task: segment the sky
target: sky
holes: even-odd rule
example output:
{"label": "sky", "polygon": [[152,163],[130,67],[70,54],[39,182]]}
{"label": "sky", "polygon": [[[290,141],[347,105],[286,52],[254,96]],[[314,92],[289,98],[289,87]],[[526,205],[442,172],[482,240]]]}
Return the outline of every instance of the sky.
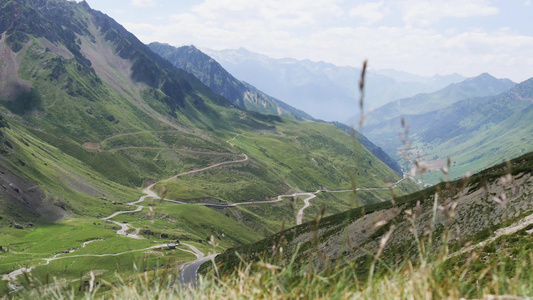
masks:
{"label": "sky", "polygon": [[157,41],[175,46],[194,45],[201,49],[236,49],[243,48],[275,58],[290,58],[329,62],[341,66],[361,67],[363,60],[368,59],[369,67],[376,70],[391,69],[427,76],[457,73],[471,77],[486,72],[500,78],[509,78],[517,83],[533,77],[533,0],[390,0],[386,1],[346,0],[112,0],[86,0],[93,9],[99,10],[113,18],[145,43]]}

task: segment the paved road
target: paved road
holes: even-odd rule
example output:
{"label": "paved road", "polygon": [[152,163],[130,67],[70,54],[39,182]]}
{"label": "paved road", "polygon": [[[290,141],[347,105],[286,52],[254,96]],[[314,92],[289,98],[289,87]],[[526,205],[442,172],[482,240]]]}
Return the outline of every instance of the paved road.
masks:
{"label": "paved road", "polygon": [[178,277],[178,281],[181,286],[187,288],[197,288],[198,284],[198,271],[201,265],[215,258],[219,253],[214,254],[200,258],[192,262],[183,265]]}
{"label": "paved road", "polygon": [[199,250],[195,247],[189,244],[185,243],[181,243],[181,244],[186,246],[190,248],[194,252],[198,259],[200,259],[204,257],[204,254]]}

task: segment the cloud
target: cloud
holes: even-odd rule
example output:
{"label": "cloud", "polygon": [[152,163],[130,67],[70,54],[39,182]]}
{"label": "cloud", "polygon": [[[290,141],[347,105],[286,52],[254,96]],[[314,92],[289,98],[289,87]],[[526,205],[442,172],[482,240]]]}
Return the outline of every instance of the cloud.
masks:
{"label": "cloud", "polygon": [[474,76],[487,71],[495,76],[506,77],[519,81],[532,76],[530,71],[533,66],[530,62],[528,51],[533,48],[533,37],[514,34],[507,30],[501,30],[494,32],[479,31],[473,32],[460,32],[450,35],[443,34],[432,29],[427,29],[403,27],[360,27],[356,28],[340,27],[325,30],[317,33],[307,40],[310,41],[327,40],[327,46],[320,47],[319,43],[304,43],[303,47],[312,47],[317,50],[314,59],[320,58],[341,65],[345,64],[357,66],[363,59],[368,58],[371,67],[378,69],[391,68],[424,75],[432,75],[436,73],[447,74],[457,72],[469,76]]}
{"label": "cloud", "polygon": [[156,0],[133,0],[131,1],[132,5],[133,5],[137,7],[146,7],[155,6],[156,4]]}
{"label": "cloud", "polygon": [[[165,42],[176,46],[193,44],[200,48],[227,49],[243,47],[275,58],[290,57],[301,59],[321,60],[341,65],[359,66],[364,59],[369,58],[371,67],[378,69],[392,68],[423,75],[445,74],[457,72],[467,76],[473,76],[486,72],[502,77],[508,77],[516,81],[531,77],[532,66],[530,51],[533,47],[533,37],[517,33],[511,29],[474,29],[457,27],[441,29],[431,25],[443,18],[466,18],[473,16],[481,17],[496,14],[497,10],[482,0],[472,0],[468,1],[450,0],[449,4],[457,5],[453,9],[446,3],[434,2],[426,0],[380,1],[349,8],[349,1],[323,0],[310,1],[296,0],[289,1],[273,0],[268,1],[250,0],[206,0],[186,12],[172,15],[160,15],[168,21],[159,25],[151,24],[123,23],[124,27],[135,33],[145,44],[154,41]],[[365,12],[368,17],[361,22],[356,18]]]}
{"label": "cloud", "polygon": [[434,0],[409,0],[402,2],[401,7],[403,11],[403,18],[406,24],[414,26],[429,26],[439,21],[444,18],[465,18],[495,15],[499,13],[499,8],[490,5],[487,0],[450,0],[446,1]]}
{"label": "cloud", "polygon": [[321,0],[310,1],[306,0],[271,0],[267,1],[261,0],[205,0],[204,2],[193,7],[192,11],[200,17],[204,19],[213,21],[223,26],[234,26],[245,25],[250,22],[253,23],[262,23],[263,26],[271,28],[293,28],[311,25],[332,20],[343,14],[343,9],[335,3],[337,1]]}
{"label": "cloud", "polygon": [[385,6],[383,1],[379,2],[372,2],[363,4],[350,9],[349,16],[352,17],[364,19],[366,24],[369,25],[377,22],[383,19],[388,12],[388,6]]}

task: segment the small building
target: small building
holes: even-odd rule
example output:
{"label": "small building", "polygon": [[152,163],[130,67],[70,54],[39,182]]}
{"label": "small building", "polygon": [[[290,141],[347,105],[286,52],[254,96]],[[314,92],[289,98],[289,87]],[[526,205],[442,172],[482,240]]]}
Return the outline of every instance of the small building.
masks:
{"label": "small building", "polygon": [[176,244],[171,242],[172,243],[168,243],[167,245],[169,249],[176,249]]}

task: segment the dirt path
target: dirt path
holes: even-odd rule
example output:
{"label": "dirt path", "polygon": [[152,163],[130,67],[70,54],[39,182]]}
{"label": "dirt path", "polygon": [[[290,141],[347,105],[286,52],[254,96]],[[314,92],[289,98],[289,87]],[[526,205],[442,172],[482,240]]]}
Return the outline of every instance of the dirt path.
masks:
{"label": "dirt path", "polygon": [[533,214],[531,214],[514,223],[507,227],[501,228],[494,232],[493,236],[477,244],[466,247],[449,255],[448,258],[451,258],[471,251],[477,248],[484,247],[484,246],[493,242],[500,237],[504,235],[510,235],[515,233],[525,228],[533,223]]}
{"label": "dirt path", "polygon": [[[8,281],[8,284],[10,292],[15,292],[23,289],[23,287],[15,283],[17,277],[21,275],[26,273],[30,273],[34,269],[42,264],[39,264],[34,266],[28,267],[23,267],[13,271],[7,274],[3,274],[1,277],[3,281]],[[48,265],[51,261],[63,258],[66,258],[70,256],[62,257],[58,256],[72,253],[87,246],[90,243],[98,241],[102,241],[102,239],[96,239],[94,240],[90,240],[83,243],[79,248],[71,249],[65,252],[56,254],[50,258],[46,258],[44,265]]]}
{"label": "dirt path", "polygon": [[233,146],[235,146],[229,142],[236,140],[235,139],[241,134],[238,134],[236,135],[232,138],[226,141],[226,143],[228,143]]}
{"label": "dirt path", "polygon": [[[328,193],[351,192],[354,190],[341,190],[335,191],[323,190],[319,190],[314,192],[304,192],[285,195],[278,195],[276,200],[266,201],[254,201],[231,204],[218,204],[200,203],[194,204],[211,207],[234,207],[238,205],[263,204],[274,203],[279,202],[288,197],[309,196],[304,200],[304,205],[299,211],[297,217],[297,225],[301,224],[303,219],[304,210],[310,206],[310,202],[319,192]],[[126,233],[131,228],[128,224],[110,220],[118,215],[139,212],[143,210],[145,206],[140,204],[148,198],[161,199],[153,190],[155,182],[141,191],[145,194],[140,197],[137,201],[126,203],[131,206],[138,206],[133,210],[115,212],[107,217],[101,219],[107,222],[111,222],[121,227],[117,232],[117,235],[123,235],[130,238],[137,239],[143,238],[135,233],[131,234]],[[45,265],[47,265],[52,261],[68,258],[79,257],[96,257],[119,256],[124,254],[142,251],[147,251],[167,246],[166,244],[152,246],[147,248],[131,250],[119,253],[105,254],[87,254],[60,256],[64,254],[68,254],[85,247],[89,243],[97,241],[101,241],[101,239],[84,242],[80,247],[64,253],[60,253],[45,259]],[[249,157],[242,152],[243,159],[219,163],[206,167],[178,174],[162,181],[168,181],[180,177],[212,169],[225,165],[240,163],[248,161]],[[198,263],[205,261],[204,254],[195,247],[185,243],[181,244],[192,250],[178,249],[193,254],[198,258],[196,260],[187,264],[189,267],[194,264],[201,265]],[[2,275],[2,278],[13,281],[21,274],[30,272],[38,265],[27,268],[21,268],[10,273]],[[394,188],[401,182],[406,179],[405,175],[403,178],[387,188],[358,188],[356,189],[362,191],[369,190],[385,190]],[[188,204],[180,201],[167,199],[162,200],[179,204]],[[226,142],[229,143],[237,138],[241,134],[238,134]],[[12,283],[11,288],[16,289],[20,287]],[[533,215],[531,215],[531,220],[527,221],[533,223]],[[530,224],[529,223],[523,226],[524,227]]]}
{"label": "dirt path", "polygon": [[246,154],[242,153],[242,154],[244,158],[240,160],[235,161],[231,161],[219,163],[203,168],[189,171],[187,172],[181,173],[167,179],[163,180],[163,182],[169,181],[175,179],[179,177],[188,175],[200,172],[219,167],[225,165],[239,163],[245,162],[249,160],[249,158]]}

